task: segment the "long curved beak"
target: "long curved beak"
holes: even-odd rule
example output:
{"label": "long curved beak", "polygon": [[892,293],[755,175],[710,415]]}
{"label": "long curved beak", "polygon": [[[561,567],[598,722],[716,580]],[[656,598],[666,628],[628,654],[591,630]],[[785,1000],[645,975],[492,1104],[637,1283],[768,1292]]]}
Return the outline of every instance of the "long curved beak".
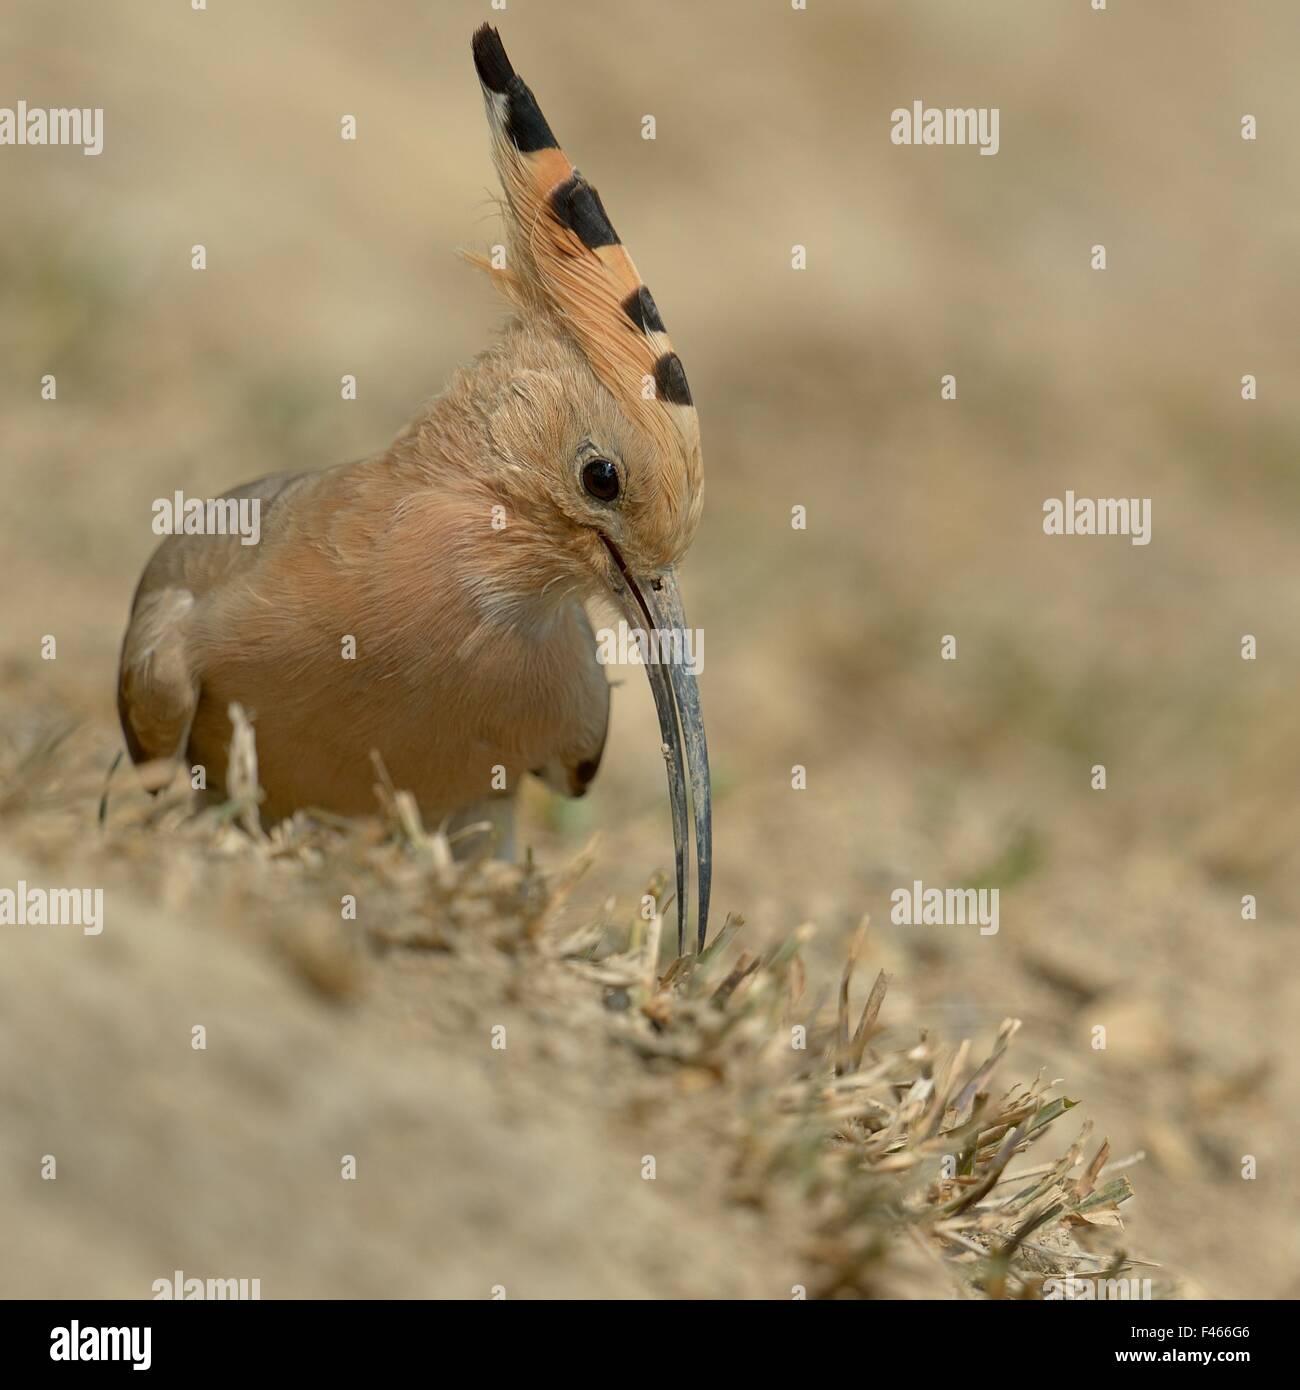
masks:
{"label": "long curved beak", "polygon": [[645,667],[655,702],[667,772],[675,847],[677,898],[678,954],[685,954],[690,876],[688,814],[686,780],[689,776],[699,888],[697,920],[697,951],[702,951],[706,941],[711,885],[712,834],[711,827],[711,788],[707,745],[696,675],[686,655],[696,649],[690,638],[675,572],[671,569],[642,580],[631,575],[615,545],[601,536],[615,564],[610,585],[631,628],[646,633]]}

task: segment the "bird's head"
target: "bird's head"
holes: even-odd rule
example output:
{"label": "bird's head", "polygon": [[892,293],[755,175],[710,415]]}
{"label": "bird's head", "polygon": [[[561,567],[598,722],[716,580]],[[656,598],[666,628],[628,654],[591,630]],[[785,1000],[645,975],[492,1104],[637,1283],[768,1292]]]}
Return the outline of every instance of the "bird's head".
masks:
{"label": "bird's head", "polygon": [[[698,420],[682,364],[671,345],[660,312],[605,212],[599,196],[565,156],[528,86],[514,71],[496,29],[484,24],[473,37],[473,56],[484,95],[496,163],[505,195],[507,241],[504,257],[471,256],[513,304],[517,316],[493,362],[488,432],[498,489],[548,552],[555,573],[577,590],[605,591],[633,629],[675,634],[678,640],[657,643],[658,651],[681,654],[687,629],[675,572],[698,527],[704,492]],[[689,879],[687,777],[691,788],[699,880],[698,943],[705,944],[711,873],[711,806],[707,748],[695,675],[682,659],[646,663],[661,728],[676,842],[679,948],[683,947]]]}

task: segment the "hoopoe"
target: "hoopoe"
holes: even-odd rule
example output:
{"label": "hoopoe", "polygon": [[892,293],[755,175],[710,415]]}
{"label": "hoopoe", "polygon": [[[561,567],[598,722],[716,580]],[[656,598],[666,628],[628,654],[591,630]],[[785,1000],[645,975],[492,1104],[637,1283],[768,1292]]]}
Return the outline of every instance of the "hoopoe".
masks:
{"label": "hoopoe", "polygon": [[[688,631],[675,572],[698,527],[704,492],[698,422],[687,380],[653,299],[611,224],[597,192],[570,163],[492,26],[482,25],[471,42],[505,200],[506,256],[468,258],[488,274],[514,310],[503,332],[382,454],[317,472],[273,475],[224,494],[260,506],[260,542],[249,547],[236,535],[171,535],[155,551],[138,585],[121,655],[118,706],[133,761],[182,758],[221,778],[235,701],[256,720],[263,817],[273,822],[303,807],[356,815],[374,809],[373,750],[431,823],[492,813],[509,836],[518,781],[531,771],[570,796],[581,796],[598,771],[606,736],[610,695],[584,602],[605,592],[637,633]],[[691,810],[698,875],[697,946],[706,940],[711,874],[711,803],[707,747],[695,674],[683,661],[646,662],[667,769],[675,848],[679,953],[685,949]],[[350,638],[356,659],[340,658]]]}

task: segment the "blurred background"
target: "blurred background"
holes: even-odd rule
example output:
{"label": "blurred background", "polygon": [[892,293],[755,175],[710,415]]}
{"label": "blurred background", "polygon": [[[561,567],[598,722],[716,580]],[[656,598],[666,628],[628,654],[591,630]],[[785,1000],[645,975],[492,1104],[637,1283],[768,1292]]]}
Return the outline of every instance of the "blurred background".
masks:
{"label": "blurred background", "polygon": [[[497,240],[494,176],[468,37],[493,21],[568,153],[596,186],[670,325],[701,413],[709,502],[683,577],[688,615],[705,633],[704,702],[715,768],[715,908],[743,913],[758,944],[814,923],[813,959],[832,979],[853,928],[870,915],[866,960],[894,975],[893,1005],[935,1033],[987,1037],[1005,1015],[1024,1018],[1017,1067],[1061,1076],[1133,1168],[1137,1244],[1213,1296],[1300,1297],[1300,1059],[1296,940],[1300,679],[1295,260],[1300,221],[1299,9],[1285,1],[1115,0],[1101,13],[1084,0],[683,3],[635,0],[357,5],[14,1],[0,13],[0,105],[104,107],[105,151],[0,147],[0,459],[4,488],[0,709],[11,746],[60,721],[98,769],[120,745],[113,705],[118,645],[151,535],[151,501],[375,453],[492,333],[504,310],[453,251]],[[615,694],[610,746],[590,797],[569,805],[530,788],[522,838],[546,865],[563,863],[599,829],[602,847],[578,904],[631,903],[672,849],[649,693],[635,670]],[[912,883],[1000,888],[1001,932],[892,926],[889,893]],[[1152,543],[1044,536],[1042,504],[1064,494],[1152,498]],[[1000,151],[891,145],[890,112],[914,103],[1000,109]],[[39,659],[45,633],[58,634],[58,662]],[[339,399],[342,374],[357,375],[357,401]]]}

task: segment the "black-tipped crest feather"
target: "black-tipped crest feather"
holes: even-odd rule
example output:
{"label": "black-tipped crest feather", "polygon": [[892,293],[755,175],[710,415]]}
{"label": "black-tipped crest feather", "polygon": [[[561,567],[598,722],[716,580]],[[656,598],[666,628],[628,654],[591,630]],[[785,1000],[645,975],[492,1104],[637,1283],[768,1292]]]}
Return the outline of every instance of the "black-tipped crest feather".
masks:
{"label": "black-tipped crest feather", "polygon": [[649,289],[643,284],[623,301],[622,307],[624,312],[633,323],[644,332],[667,332]]}
{"label": "black-tipped crest feather", "polygon": [[506,133],[516,149],[525,154],[548,148],[558,148],[558,143],[530,88],[515,72],[496,30],[485,24],[474,34],[472,46],[476,69],[484,87],[506,100]]}
{"label": "black-tipped crest feather", "polygon": [[472,39],[472,47],[476,70],[484,86],[498,94],[506,94],[510,80],[516,76],[497,30],[485,22],[475,32]]}
{"label": "black-tipped crest feather", "polygon": [[666,353],[656,361],[654,374],[657,394],[662,399],[679,406],[692,406],[692,397],[682,364],[676,353]]}
{"label": "black-tipped crest feather", "polygon": [[552,206],[558,219],[579,237],[588,248],[594,250],[603,246],[619,244],[620,240],[607,215],[597,191],[575,170],[573,177],[555,189],[551,196]]}

